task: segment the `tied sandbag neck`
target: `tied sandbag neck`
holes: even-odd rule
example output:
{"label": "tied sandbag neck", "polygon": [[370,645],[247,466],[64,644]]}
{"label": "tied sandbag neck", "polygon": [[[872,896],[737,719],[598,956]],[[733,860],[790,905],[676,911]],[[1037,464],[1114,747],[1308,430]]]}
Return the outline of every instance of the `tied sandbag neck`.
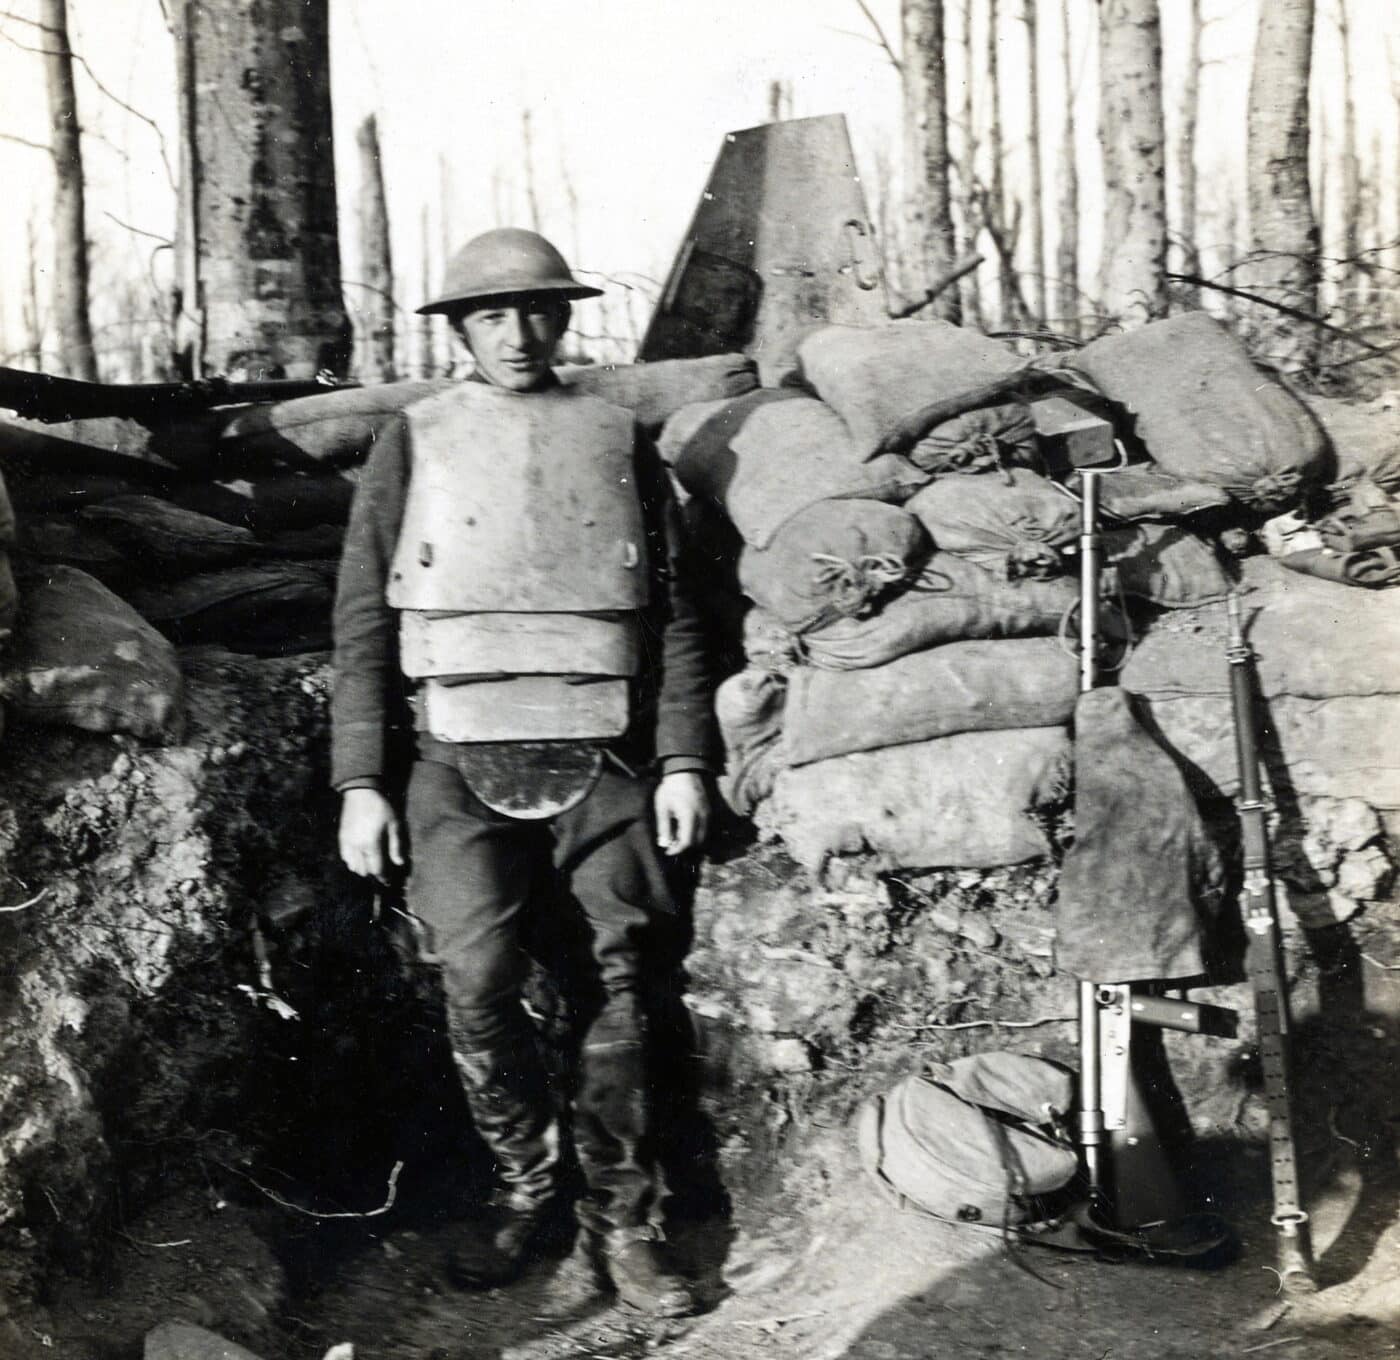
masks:
{"label": "tied sandbag neck", "polygon": [[817,630],[843,618],[862,618],[873,612],[875,602],[892,587],[907,582],[911,572],[910,565],[893,553],[869,554],[849,559],[833,554],[814,552],[810,556],[816,567],[811,578],[813,587],[828,596],[821,608],[790,630],[796,636]]}

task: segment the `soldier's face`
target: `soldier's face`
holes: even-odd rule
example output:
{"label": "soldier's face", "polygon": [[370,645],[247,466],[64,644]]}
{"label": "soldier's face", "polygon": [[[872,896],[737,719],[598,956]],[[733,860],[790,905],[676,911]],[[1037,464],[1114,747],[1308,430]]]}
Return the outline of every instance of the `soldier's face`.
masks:
{"label": "soldier's face", "polygon": [[482,376],[492,384],[515,391],[527,391],[538,385],[549,369],[568,320],[568,307],[555,300],[525,298],[486,306],[469,312],[460,323],[463,338]]}

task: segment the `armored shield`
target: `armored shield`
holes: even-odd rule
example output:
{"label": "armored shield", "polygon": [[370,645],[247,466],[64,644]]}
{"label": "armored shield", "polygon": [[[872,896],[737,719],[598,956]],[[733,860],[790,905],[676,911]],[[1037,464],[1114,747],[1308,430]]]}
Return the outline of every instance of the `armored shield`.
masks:
{"label": "armored shield", "polygon": [[797,335],[813,323],[874,324],[888,320],[888,306],[878,252],[843,116],[834,115],[775,123],[728,134],[672,269],[638,356],[644,360],[700,356],[741,350],[756,357],[763,386],[775,386],[791,368]]}

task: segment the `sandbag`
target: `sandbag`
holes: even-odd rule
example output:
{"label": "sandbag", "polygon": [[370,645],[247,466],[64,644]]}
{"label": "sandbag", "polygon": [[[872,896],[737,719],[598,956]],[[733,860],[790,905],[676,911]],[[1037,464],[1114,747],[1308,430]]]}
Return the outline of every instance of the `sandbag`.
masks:
{"label": "sandbag", "polygon": [[0,475],[0,549],[7,548],[14,544],[16,537],[16,518],[3,475]]}
{"label": "sandbag", "polygon": [[[668,419],[657,441],[657,448],[664,462],[673,467],[686,455],[699,468],[722,467],[727,459],[730,442],[755,408],[772,402],[802,398],[804,394],[795,388],[760,388],[736,398],[697,403],[683,407]],[[713,479],[717,475],[700,473]]]}
{"label": "sandbag", "polygon": [[725,751],[725,769],[717,784],[727,804],[741,815],[748,815],[769,795],[784,760],[780,742],[786,686],[772,670],[746,669],[727,678],[716,691],[715,709]]}
{"label": "sandbag", "polygon": [[776,401],[754,401],[727,445],[696,440],[682,452],[673,470],[685,491],[720,505],[748,544],[766,548],[779,528],[800,511],[820,501],[853,497],[899,504],[927,482],[929,477],[902,457],[889,455],[861,462],[840,418],[828,407],[808,396]]}
{"label": "sandbag", "polygon": [[821,501],[799,512],[779,529],[767,548],[745,547],[738,560],[739,582],[746,595],[797,634],[842,618],[863,617],[917,575],[931,548],[926,531],[915,517],[896,507],[868,500]]}
{"label": "sandbag", "polygon": [[[1288,571],[1277,559],[1261,556],[1243,561],[1245,630],[1255,655],[1259,690],[1265,698],[1286,694],[1301,698],[1326,699],[1346,695],[1392,694],[1400,690],[1395,658],[1400,655],[1400,607],[1390,593],[1364,591]],[[1190,695],[1229,695],[1225,608],[1220,605],[1172,612],[1155,622],[1130,656],[1119,677],[1127,690],[1154,698]]]}
{"label": "sandbag", "polygon": [[1077,538],[1079,513],[1077,502],[1045,478],[1025,469],[1016,469],[1001,476],[954,476],[937,479],[909,500],[907,508],[925,524],[937,548],[963,555],[1011,580],[1026,577],[1042,579],[1063,574],[1065,565],[1060,551]]}
{"label": "sandbag", "polygon": [[6,416],[0,419],[0,462],[13,472],[52,473],[120,477],[147,485],[160,485],[168,481],[176,466],[156,453],[151,431],[133,421],[116,418],[98,418],[52,423]]}
{"label": "sandbag", "polygon": [[333,473],[317,476],[281,473],[253,479],[185,484],[172,488],[165,497],[172,503],[228,524],[239,525],[261,535],[325,524],[342,525],[347,524],[355,485],[344,475]]}
{"label": "sandbag", "polygon": [[1393,392],[1376,401],[1364,404],[1310,395],[1303,399],[1323,426],[1332,445],[1336,460],[1336,480],[1345,487],[1360,480],[1370,480],[1392,492],[1400,492],[1400,403]]}
{"label": "sandbag", "polygon": [[1050,637],[952,643],[907,655],[873,669],[842,671],[802,668],[790,674],[784,721],[784,745],[789,762],[796,767],[847,753],[871,750],[965,732],[1053,726],[1070,720],[1078,690],[1078,661]]}
{"label": "sandbag", "polygon": [[1091,342],[1069,360],[1107,396],[1136,416],[1135,431],[1156,463],[1173,476],[1220,485],[1237,500],[1256,509],[1283,508],[1297,501],[1308,482],[1329,479],[1333,462],[1321,427],[1297,398],[1254,366],[1245,349],[1222,324],[1204,312],[1189,312]]}
{"label": "sandbag", "polygon": [[1019,402],[972,410],[937,425],[908,451],[909,460],[922,469],[936,476],[952,473],[984,472],[1016,466],[1042,470],[1042,465],[1034,423],[1029,408]]}
{"label": "sandbag", "polygon": [[117,497],[144,493],[147,488],[143,485],[118,476],[65,472],[15,472],[8,482],[10,497],[15,508],[23,515],[70,511]]}
{"label": "sandbag", "polygon": [[904,320],[877,327],[824,326],[809,333],[799,345],[798,355],[803,381],[846,422],[860,455],[869,457],[900,420],[920,407],[961,394],[1020,367],[1023,361],[1008,345],[946,322]]}
{"label": "sandbag", "polygon": [[1116,569],[1123,593],[1168,608],[1185,608],[1225,600],[1232,585],[1213,549],[1207,542],[1177,525],[1142,523],[1127,529],[1108,530],[1102,534],[1103,561]]}
{"label": "sandbag", "polygon": [[1068,786],[1070,742],[1062,727],[974,732],[843,756],[780,772],[770,798],[757,810],[756,821],[765,834],[781,836],[790,854],[811,873],[819,875],[834,856],[869,855],[877,869],[956,867],[985,868],[1018,863],[1048,855],[1051,846],[1036,817],[1063,802]]}
{"label": "sandbag", "polygon": [[[1305,795],[1363,799],[1374,807],[1400,810],[1400,694],[1382,694],[1311,699],[1282,694],[1268,700],[1262,746],[1265,778],[1282,763],[1290,796]],[[1232,705],[1228,695],[1144,695],[1140,701],[1165,745],[1179,757],[1193,791],[1202,796],[1235,795],[1239,788]]]}
{"label": "sandbag", "polygon": [[257,547],[250,531],[182,508],[154,496],[132,495],[113,498],[79,511],[79,521],[95,527],[135,560],[176,571],[197,571],[247,559]]}
{"label": "sandbag", "polygon": [[1155,466],[1145,464],[1128,467],[1099,478],[1100,505],[1106,520],[1173,519],[1224,507],[1230,503],[1230,497],[1222,488],[1205,482],[1190,482],[1171,476]]}
{"label": "sandbag", "polygon": [[72,568],[56,566],[24,578],[20,612],[8,652],[0,668],[0,692],[11,719],[41,724],[71,726],[94,732],[123,732],[162,744],[178,740],[184,723],[183,688],[178,659],[169,643],[119,598],[91,576]]}
{"label": "sandbag", "polygon": [[86,572],[109,586],[140,574],[139,563],[134,563],[96,527],[78,522],[71,518],[52,516],[26,516],[16,535],[15,550],[24,558],[38,563],[67,565]]}
{"label": "sandbag", "polygon": [[226,476],[281,467],[299,468],[311,472],[363,463],[380,431],[410,403],[452,384],[452,379],[425,379],[335,391],[278,402],[248,406],[226,413],[214,444],[214,465]]}
{"label": "sandbag", "polygon": [[758,387],[757,367],[752,359],[738,353],[687,359],[676,359],[626,365],[566,366],[557,370],[560,380],[570,386],[631,410],[642,427],[652,436],[659,432],[667,419],[687,405],[737,397]]}
{"label": "sandbag", "polygon": [[19,597],[10,557],[7,551],[0,549],[0,653],[6,648],[14,627],[19,608]]}
{"label": "sandbag", "polygon": [[326,648],[330,643],[330,619],[338,563],[326,562],[278,562],[232,567],[157,585],[134,587],[125,592],[127,599],[168,637],[180,643],[217,643],[237,652],[259,655],[285,655]]}
{"label": "sandbag", "polygon": [[[870,617],[840,619],[793,639],[805,661],[823,669],[850,670],[880,666],[904,655],[941,644],[982,639],[1056,635],[1078,600],[1078,583],[1065,577],[1045,581],[1025,580],[1010,582],[966,559],[950,553],[934,552],[911,588],[884,604]],[[776,654],[779,650],[778,640],[770,631],[761,644]],[[754,619],[751,626],[757,639],[762,619]]]}

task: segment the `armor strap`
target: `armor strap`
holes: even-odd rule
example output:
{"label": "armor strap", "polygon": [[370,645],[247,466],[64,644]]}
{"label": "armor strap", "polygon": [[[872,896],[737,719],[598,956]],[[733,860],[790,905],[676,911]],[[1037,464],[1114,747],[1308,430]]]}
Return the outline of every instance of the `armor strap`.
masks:
{"label": "armor strap", "polygon": [[470,790],[483,804],[509,817],[524,820],[540,820],[556,816],[580,804],[594,788],[602,772],[604,753],[597,743],[558,741],[462,744],[456,756],[458,770]]}

